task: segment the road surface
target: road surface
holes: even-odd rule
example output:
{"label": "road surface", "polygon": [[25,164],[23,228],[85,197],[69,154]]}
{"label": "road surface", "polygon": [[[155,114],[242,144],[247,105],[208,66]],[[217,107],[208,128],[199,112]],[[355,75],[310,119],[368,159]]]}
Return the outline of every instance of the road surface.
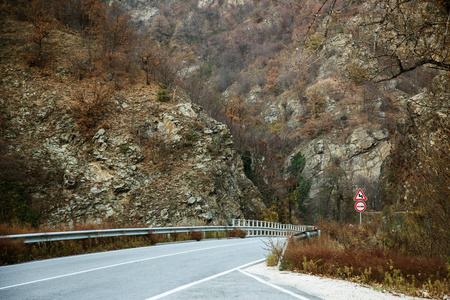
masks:
{"label": "road surface", "polygon": [[248,267],[262,262],[268,253],[267,238],[247,238],[245,239],[226,239],[164,244],[154,246],[58,258],[0,267],[0,299],[114,299],[137,299],[141,300],[172,299],[288,299],[318,300],[319,298],[308,295],[291,287],[284,287],[280,285],[274,285],[265,280],[263,276],[257,276],[244,270]]}

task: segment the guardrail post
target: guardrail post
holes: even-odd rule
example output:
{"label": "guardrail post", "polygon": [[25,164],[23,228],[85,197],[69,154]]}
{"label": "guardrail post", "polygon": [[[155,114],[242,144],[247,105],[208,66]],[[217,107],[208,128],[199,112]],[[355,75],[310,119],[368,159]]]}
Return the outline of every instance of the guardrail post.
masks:
{"label": "guardrail post", "polygon": [[[256,235],[255,230],[254,228],[252,230],[252,235],[255,236]],[[255,227],[255,220],[252,220],[252,227],[254,227]]]}
{"label": "guardrail post", "polygon": [[264,235],[266,235],[267,237],[268,233],[268,229],[267,231],[268,225],[268,221],[265,221],[264,228]]}
{"label": "guardrail post", "polygon": [[264,235],[268,235],[268,233],[267,229],[269,221],[265,221],[264,224]]}
{"label": "guardrail post", "polygon": [[261,228],[262,224],[262,222],[260,219],[257,223],[258,228],[259,226],[258,231],[258,235],[261,236],[262,234]]}

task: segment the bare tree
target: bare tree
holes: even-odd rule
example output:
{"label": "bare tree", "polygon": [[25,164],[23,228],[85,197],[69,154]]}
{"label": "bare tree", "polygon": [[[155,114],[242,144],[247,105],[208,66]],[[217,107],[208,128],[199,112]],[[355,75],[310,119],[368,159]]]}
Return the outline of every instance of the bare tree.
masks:
{"label": "bare tree", "polygon": [[450,45],[449,32],[450,14],[447,1],[389,0],[377,0],[367,13],[369,21],[364,22],[361,26],[361,30],[368,34],[360,35],[368,38],[361,39],[360,44],[371,45],[369,60],[376,62],[377,68],[372,70],[372,78],[379,82],[396,78],[402,74],[424,65],[429,65],[438,69],[450,71]]}
{"label": "bare tree", "polygon": [[28,61],[30,65],[41,65],[42,61],[43,47],[44,38],[45,40],[51,32],[55,29],[55,21],[50,7],[47,7],[45,2],[41,0],[33,0],[27,10],[26,14],[28,18],[33,26],[33,31],[29,38],[35,47],[35,51],[26,56]]}

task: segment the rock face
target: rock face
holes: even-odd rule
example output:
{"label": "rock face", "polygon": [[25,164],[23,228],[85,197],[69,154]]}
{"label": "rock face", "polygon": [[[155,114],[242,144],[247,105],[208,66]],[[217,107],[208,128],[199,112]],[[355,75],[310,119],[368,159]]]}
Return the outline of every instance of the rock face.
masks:
{"label": "rock face", "polygon": [[[444,174],[448,174],[449,158],[449,137],[450,93],[450,83],[446,75],[441,74],[435,77],[432,81],[429,89],[425,89],[412,97],[403,99],[404,111],[399,116],[397,123],[401,135],[395,139],[393,156],[388,158],[389,164],[397,158],[396,166],[400,165],[403,181],[393,179],[396,170],[391,169],[381,174],[378,190],[380,203],[386,203],[401,206],[405,203],[417,202],[417,197],[414,193],[418,182],[423,185],[422,189],[429,195],[435,194],[433,200],[447,193],[431,192],[432,189],[447,188],[449,183]],[[422,176],[420,180],[411,182],[408,180],[415,175]],[[407,165],[397,162],[408,157]]]}
{"label": "rock face", "polygon": [[[119,218],[152,226],[199,224],[209,223],[216,224],[228,224],[232,218],[244,217],[243,211],[258,211],[261,207],[258,193],[243,173],[243,166],[239,156],[234,149],[230,133],[226,126],[211,119],[198,107],[184,100],[175,106],[167,105],[159,115],[143,120],[143,124],[149,124],[145,133],[150,139],[144,138],[140,145],[134,143],[130,137],[111,130],[100,129],[93,138],[94,149],[92,154],[96,159],[83,167],[67,168],[66,172],[77,172],[79,179],[87,187],[66,191],[75,199],[79,198],[82,202],[74,201],[52,214],[52,223],[67,222],[72,213],[93,222],[100,223],[103,218],[115,216]],[[146,143],[160,143],[151,162],[146,160]]]}
{"label": "rock face", "polygon": [[317,138],[299,147],[297,150],[302,152],[306,159],[306,163],[304,171],[305,176],[313,180],[311,192],[311,197],[317,193],[321,181],[316,178],[320,178],[326,170],[332,164],[338,164],[344,172],[348,180],[355,183],[360,179],[364,178],[372,182],[377,182],[383,162],[390,153],[390,148],[389,135],[386,129],[365,127],[358,127],[345,139],[339,138],[338,133],[330,134],[322,138]]}
{"label": "rock face", "polygon": [[3,84],[10,97],[2,99],[2,103],[10,113],[8,126],[2,134],[9,141],[11,152],[18,152],[30,162],[34,163],[46,174],[55,174],[46,184],[40,184],[30,187],[34,203],[47,203],[42,220],[49,225],[114,222],[119,225],[132,224],[154,226],[217,224],[224,225],[230,223],[232,218],[254,217],[264,208],[259,193],[243,172],[243,165],[239,155],[235,150],[231,135],[226,126],[212,119],[199,107],[191,103],[187,97],[180,92],[168,102],[158,102],[155,90],[149,89],[135,91],[111,92],[102,124],[89,139],[76,130],[77,120],[71,109],[73,101],[69,92],[70,86],[47,82],[26,81],[18,70],[9,70]]}

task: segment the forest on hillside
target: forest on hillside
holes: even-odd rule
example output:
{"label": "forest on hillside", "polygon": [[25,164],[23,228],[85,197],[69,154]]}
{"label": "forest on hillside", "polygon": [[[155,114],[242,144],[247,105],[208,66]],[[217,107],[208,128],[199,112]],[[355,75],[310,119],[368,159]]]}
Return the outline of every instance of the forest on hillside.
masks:
{"label": "forest on hillside", "polygon": [[[404,226],[392,239],[395,246],[421,253],[448,256],[450,192],[449,131],[448,123],[450,79],[449,1],[385,0],[360,1],[348,0],[317,0],[243,1],[238,6],[226,1],[169,1],[148,1],[157,12],[149,18],[133,18],[134,9],[141,8],[142,1],[50,0],[1,0],[1,16],[12,15],[20,21],[29,22],[30,33],[20,49],[18,61],[45,73],[47,69],[64,64],[70,72],[72,80],[83,82],[108,81],[117,90],[126,89],[137,82],[148,84],[155,82],[162,88],[161,97],[168,99],[182,89],[210,115],[230,127],[235,145],[241,156],[246,174],[260,191],[267,208],[262,217],[268,220],[283,222],[309,222],[321,219],[346,223],[355,222],[355,215],[341,205],[349,199],[344,191],[351,183],[344,181],[338,161],[328,169],[325,182],[315,199],[310,198],[311,179],[304,176],[305,158],[297,148],[303,142],[337,131],[344,136],[361,124],[376,123],[389,131],[392,145],[391,155],[386,163],[385,185],[376,191],[384,194],[384,202],[373,209],[384,212],[387,227]],[[104,113],[105,90],[92,89],[96,101],[90,102],[80,92],[78,104],[72,107],[77,120],[76,129],[90,139],[99,128],[99,120]],[[51,35],[61,31],[69,31],[72,37],[71,46],[80,49],[73,54],[57,53],[55,43],[64,44],[68,41],[55,39],[49,42]],[[23,179],[11,161],[1,159],[1,178]],[[428,98],[417,98],[416,107],[404,107],[398,96],[409,98],[421,93],[425,88],[428,92]],[[2,184],[2,196],[10,193],[23,194],[22,186]],[[274,103],[281,108],[281,115],[273,120],[268,111]],[[381,120],[374,117],[374,105],[380,99],[380,110],[387,116]],[[287,95],[302,108],[300,112],[282,96]],[[3,112],[0,127],[7,124]],[[334,99],[334,110],[330,110],[330,98]],[[338,61],[330,61],[330,57],[338,57]],[[407,120],[399,125],[399,117]],[[36,169],[33,178],[40,178]],[[400,215],[396,211],[409,212]]]}

